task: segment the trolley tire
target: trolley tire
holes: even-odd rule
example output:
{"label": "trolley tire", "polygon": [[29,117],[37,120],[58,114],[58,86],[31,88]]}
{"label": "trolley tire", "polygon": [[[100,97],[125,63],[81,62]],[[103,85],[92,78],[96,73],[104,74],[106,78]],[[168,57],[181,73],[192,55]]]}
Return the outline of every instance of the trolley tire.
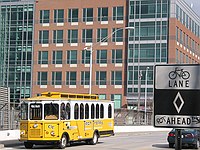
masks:
{"label": "trolley tire", "polygon": [[28,142],[24,142],[24,145],[26,149],[32,149],[33,147],[33,143]]}
{"label": "trolley tire", "polygon": [[63,134],[60,141],[58,146],[60,149],[64,149],[68,144],[68,140],[66,136],[66,135]]}
{"label": "trolley tire", "polygon": [[99,137],[97,133],[98,132],[94,132],[93,136],[94,137],[86,142],[91,145],[96,145],[98,143],[98,139]]}

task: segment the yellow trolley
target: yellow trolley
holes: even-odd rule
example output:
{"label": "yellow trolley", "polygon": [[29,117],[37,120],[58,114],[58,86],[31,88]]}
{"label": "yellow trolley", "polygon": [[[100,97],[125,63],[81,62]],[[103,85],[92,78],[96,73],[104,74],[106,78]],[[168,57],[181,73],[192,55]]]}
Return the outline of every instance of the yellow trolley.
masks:
{"label": "yellow trolley", "polygon": [[41,94],[41,96],[29,98],[22,100],[21,107],[20,133],[20,141],[23,141],[26,148],[31,148],[35,145],[46,144],[55,144],[59,146],[59,148],[64,148],[70,145],[70,143],[77,141],[86,141],[86,143],[94,145],[98,142],[98,137],[105,137],[114,135],[114,106],[112,101],[108,100],[100,100],[97,95],[83,94],[76,94],[53,92],[46,92]]}

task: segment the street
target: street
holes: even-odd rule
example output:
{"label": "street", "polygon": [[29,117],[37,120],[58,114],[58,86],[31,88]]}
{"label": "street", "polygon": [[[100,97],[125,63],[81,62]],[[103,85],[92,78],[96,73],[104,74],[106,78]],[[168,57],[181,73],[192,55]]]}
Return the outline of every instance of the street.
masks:
{"label": "street", "polygon": [[[75,143],[65,149],[72,150],[93,150],[95,147],[95,150],[103,150],[101,149],[108,150],[169,150],[172,148],[168,148],[167,137],[168,132],[164,131],[160,131],[162,132],[146,132],[136,133],[138,132],[132,133],[117,133],[115,136],[106,138],[101,138],[99,139],[99,143],[96,145],[88,145],[83,142],[79,143]],[[25,148],[21,142],[15,141],[8,141],[3,143],[5,147],[1,149],[25,149]],[[34,146],[34,149],[58,149],[54,146],[48,146],[44,145],[46,146]]]}

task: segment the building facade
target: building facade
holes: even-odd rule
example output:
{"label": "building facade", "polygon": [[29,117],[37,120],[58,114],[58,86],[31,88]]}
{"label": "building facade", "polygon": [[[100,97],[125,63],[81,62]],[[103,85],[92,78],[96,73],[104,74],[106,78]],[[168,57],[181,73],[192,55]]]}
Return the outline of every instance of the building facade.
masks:
{"label": "building facade", "polygon": [[143,106],[140,108],[144,108],[145,96],[145,91],[147,95],[146,99],[149,103],[147,107],[149,110],[152,106],[151,104],[153,100],[153,82],[154,74],[153,70],[155,64],[199,64],[200,62],[200,17],[191,9],[189,5],[182,0],[129,0],[129,16],[128,22],[129,26],[134,26],[135,30],[130,34],[128,44],[128,63],[127,70],[128,74],[127,79],[127,102],[133,106],[138,107],[138,103]]}
{"label": "building facade", "polygon": [[10,98],[11,104],[19,103],[22,98],[30,97],[31,93],[32,69],[32,62],[33,42],[34,20],[33,22],[34,12],[34,1],[28,0],[0,0],[0,86],[5,87],[10,87]]}
{"label": "building facade", "polygon": [[122,0],[108,1],[104,0],[99,3],[98,1],[80,0],[62,0],[60,1],[38,0],[35,9],[35,28],[34,37],[35,41],[33,59],[34,57],[33,74],[33,83],[32,94],[36,95],[42,92],[49,91],[56,91],[74,93],[74,92],[85,93],[89,93],[90,69],[90,50],[84,50],[92,45],[92,90],[92,94],[98,94],[103,99],[111,99],[115,101],[116,108],[122,107],[126,104],[125,95],[125,76],[126,62],[125,55],[127,31],[124,29],[126,25],[126,6],[127,2]]}
{"label": "building facade", "polygon": [[[151,108],[153,99],[154,67],[157,64],[200,63],[200,18],[184,0],[113,0],[109,1],[103,0],[99,3],[99,1],[79,0],[59,0],[61,1],[45,0],[27,1],[7,2],[10,0],[0,0],[1,12],[1,20],[0,24],[1,34],[0,40],[1,56],[1,66],[0,71],[1,85],[11,87],[12,99],[20,98],[39,95],[41,92],[54,91],[74,93],[89,93],[90,77],[90,59],[92,55],[92,94],[98,94],[101,99],[112,99],[115,103],[115,108],[120,108],[125,107],[137,109],[139,107],[144,108],[145,92],[148,108]],[[7,17],[9,13],[16,12],[14,15],[21,16],[21,5],[23,9],[23,18],[18,20]],[[125,27],[134,27],[134,29],[129,29]],[[92,47],[92,54],[88,49]],[[17,23],[23,20],[21,25]],[[18,7],[15,12],[14,6]],[[11,27],[15,25],[15,29]]]}

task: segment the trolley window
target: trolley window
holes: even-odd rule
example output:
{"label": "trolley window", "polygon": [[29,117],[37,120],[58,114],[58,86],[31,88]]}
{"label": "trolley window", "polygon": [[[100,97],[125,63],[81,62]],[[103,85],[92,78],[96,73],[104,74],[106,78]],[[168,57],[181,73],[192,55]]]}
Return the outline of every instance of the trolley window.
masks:
{"label": "trolley window", "polygon": [[104,107],[102,103],[100,106],[100,118],[104,118]]}
{"label": "trolley window", "polygon": [[41,120],[42,118],[42,104],[36,103],[32,104],[30,104],[30,120]]}
{"label": "trolley window", "polygon": [[96,119],[99,119],[99,104],[96,104]]}
{"label": "trolley window", "polygon": [[22,103],[21,106],[21,115],[20,113],[21,116],[21,120],[28,120],[28,104],[26,103]]}
{"label": "trolley window", "polygon": [[91,106],[91,119],[94,119],[95,115],[95,108],[93,103]]}
{"label": "trolley window", "polygon": [[85,119],[89,119],[89,105],[87,103],[85,106]]}
{"label": "trolley window", "polygon": [[70,113],[70,104],[68,103],[67,102],[66,107],[67,119],[70,119],[71,114]]}
{"label": "trolley window", "polygon": [[45,120],[58,120],[59,116],[59,105],[54,103],[49,103],[51,104],[45,104],[44,107],[44,112]]}
{"label": "trolley window", "polygon": [[60,119],[63,120],[67,119],[67,115],[65,105],[63,102],[60,107],[60,116],[61,114]]}
{"label": "trolley window", "polygon": [[81,103],[80,108],[80,119],[84,119],[84,107],[83,103]]}
{"label": "trolley window", "polygon": [[108,109],[108,118],[112,118],[112,108],[111,104],[109,104]]}
{"label": "trolley window", "polygon": [[76,103],[74,107],[74,119],[78,119],[79,117],[79,107],[77,103]]}

